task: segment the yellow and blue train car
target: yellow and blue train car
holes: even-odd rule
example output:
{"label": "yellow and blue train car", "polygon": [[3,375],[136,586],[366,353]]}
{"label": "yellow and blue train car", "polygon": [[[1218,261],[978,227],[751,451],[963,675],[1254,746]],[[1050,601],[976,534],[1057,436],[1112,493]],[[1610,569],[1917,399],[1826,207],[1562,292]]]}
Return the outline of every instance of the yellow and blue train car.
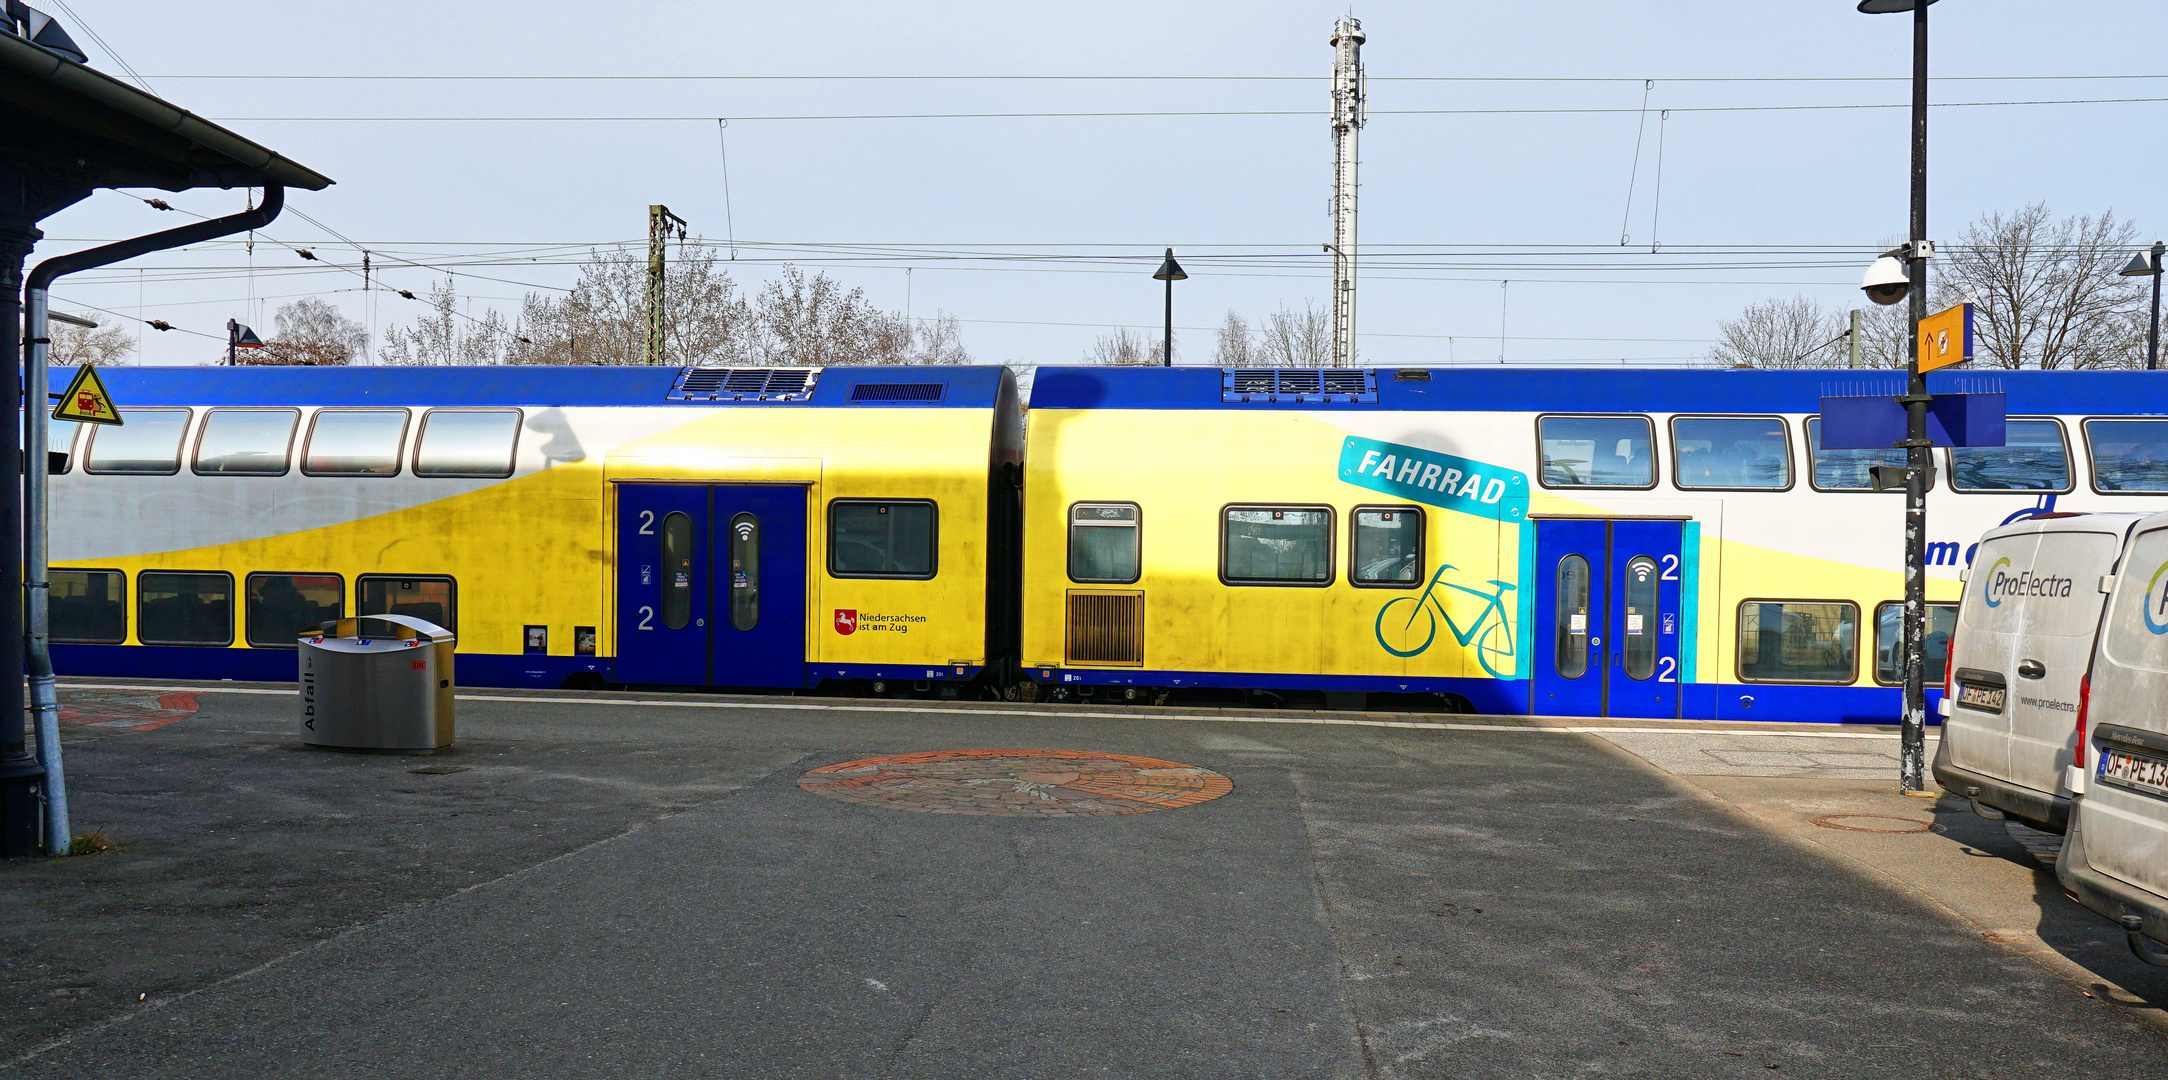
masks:
{"label": "yellow and blue train car", "polygon": [[[1373,695],[1438,694],[1460,708],[1498,714],[1890,722],[1899,715],[1902,496],[1872,491],[1870,466],[1903,462],[1897,452],[1828,449],[1820,444],[1821,396],[1901,393],[1901,375],[1825,372],[1465,369],[1041,369],[1028,410],[1022,653],[1026,675],[1064,696],[1136,701],[1161,689],[1230,688],[1338,703]],[[2168,395],[2148,372],[2004,372],[1993,379],[2009,406],[2006,446],[1936,450],[1938,476],[1929,499],[1930,680],[1939,685],[1958,593],[1977,537],[1994,525],[2044,513],[2168,509]]]}
{"label": "yellow and blue train car", "polygon": [[70,459],[51,483],[52,629],[56,667],[64,674],[287,680],[294,677],[296,632],[345,614],[415,614],[457,633],[460,680],[475,685],[546,687],[616,684],[801,689],[836,683],[943,693],[1012,677],[1021,427],[1016,381],[1004,367],[895,369],[493,368],[118,368],[104,375],[126,423],[77,431],[57,424],[51,445]]}

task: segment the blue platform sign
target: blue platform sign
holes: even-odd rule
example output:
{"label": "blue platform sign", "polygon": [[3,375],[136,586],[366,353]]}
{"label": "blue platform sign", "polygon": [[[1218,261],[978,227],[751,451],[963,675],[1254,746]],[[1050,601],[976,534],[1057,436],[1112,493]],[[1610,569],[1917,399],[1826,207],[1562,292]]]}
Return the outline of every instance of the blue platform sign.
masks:
{"label": "blue platform sign", "polygon": [[1519,521],[1525,518],[1529,491],[1527,477],[1519,471],[1430,450],[1350,436],[1344,441],[1338,472],[1343,481],[1406,500],[1502,521]]}
{"label": "blue platform sign", "polygon": [[[1834,396],[1820,398],[1820,445],[1826,449],[1890,449],[1906,437],[1906,408],[1890,396]],[[1934,394],[1927,415],[1928,436],[1936,447],[2000,447],[2006,444],[2006,395],[2002,393],[1951,394]]]}

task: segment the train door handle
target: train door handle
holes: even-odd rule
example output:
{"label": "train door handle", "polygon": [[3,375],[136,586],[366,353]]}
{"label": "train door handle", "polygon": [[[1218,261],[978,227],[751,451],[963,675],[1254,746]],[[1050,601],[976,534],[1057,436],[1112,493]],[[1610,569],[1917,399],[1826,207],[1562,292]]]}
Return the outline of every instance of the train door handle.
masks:
{"label": "train door handle", "polygon": [[2031,680],[2037,680],[2043,678],[2045,674],[2045,667],[2040,661],[2029,659],[2021,660],[2017,670],[2020,677]]}

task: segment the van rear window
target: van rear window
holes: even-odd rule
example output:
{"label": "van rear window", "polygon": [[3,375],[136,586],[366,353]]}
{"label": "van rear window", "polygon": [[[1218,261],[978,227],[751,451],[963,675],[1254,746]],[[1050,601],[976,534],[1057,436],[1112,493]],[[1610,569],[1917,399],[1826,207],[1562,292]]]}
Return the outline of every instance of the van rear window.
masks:
{"label": "van rear window", "polygon": [[2168,492],[2168,420],[2114,420],[2094,419],[2085,421],[2084,429],[2093,464],[2093,486],[2103,494]]}
{"label": "van rear window", "polygon": [[2097,588],[2098,579],[2112,568],[2121,545],[2116,535],[2096,532],[2044,532],[2005,536],[1983,543],[1972,559],[1960,621],[1964,629],[2031,637],[2090,638],[2096,630],[2102,597]]}

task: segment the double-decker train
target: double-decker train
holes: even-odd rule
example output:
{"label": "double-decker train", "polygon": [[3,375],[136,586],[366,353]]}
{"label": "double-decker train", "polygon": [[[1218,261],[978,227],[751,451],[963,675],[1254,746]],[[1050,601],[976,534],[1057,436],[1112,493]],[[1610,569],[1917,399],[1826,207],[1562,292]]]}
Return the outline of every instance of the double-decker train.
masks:
{"label": "double-decker train", "polygon": [[[1330,707],[1432,705],[1497,714],[1890,722],[1896,716],[1902,498],[1872,490],[1869,466],[1899,462],[1895,452],[1825,449],[1815,413],[1823,393],[1896,393],[1894,374],[1701,370],[1038,368],[1027,406],[1008,368],[245,368],[120,368],[104,374],[126,424],[52,433],[69,462],[52,480],[52,635],[61,674],[291,680],[297,632],[345,614],[413,614],[454,630],[465,684],[554,688],[626,685],[951,696],[1003,693],[1128,702],[1207,693]],[[1940,450],[1929,504],[1930,652],[1941,655],[1973,541],[1990,526],[2046,512],[2168,509],[2168,392],[2147,372],[2006,372],[2007,445]]]}

